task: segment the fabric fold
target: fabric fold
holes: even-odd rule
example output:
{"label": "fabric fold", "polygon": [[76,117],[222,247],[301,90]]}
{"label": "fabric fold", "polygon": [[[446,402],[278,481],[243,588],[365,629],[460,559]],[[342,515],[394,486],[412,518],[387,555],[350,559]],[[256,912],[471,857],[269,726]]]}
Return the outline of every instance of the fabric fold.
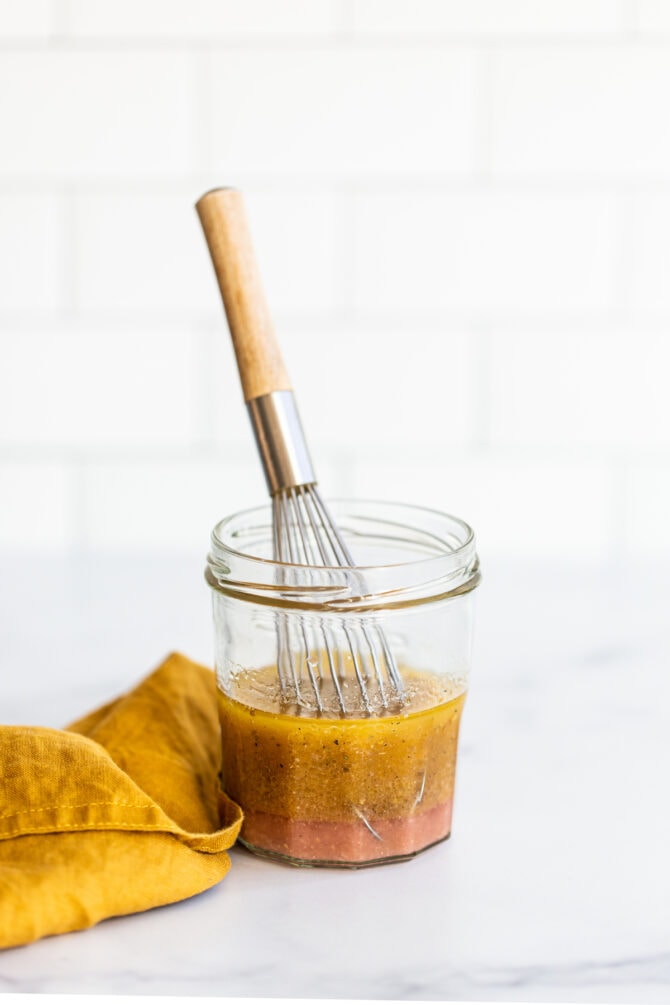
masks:
{"label": "fabric fold", "polygon": [[243,813],[219,788],[220,740],[214,673],[175,652],[129,693],[79,719],[64,730],[30,726],[0,726],[0,948],[26,943],[41,937],[88,927],[107,917],[139,911],[184,899],[211,887],[223,878],[231,865],[227,851],[237,839]]}

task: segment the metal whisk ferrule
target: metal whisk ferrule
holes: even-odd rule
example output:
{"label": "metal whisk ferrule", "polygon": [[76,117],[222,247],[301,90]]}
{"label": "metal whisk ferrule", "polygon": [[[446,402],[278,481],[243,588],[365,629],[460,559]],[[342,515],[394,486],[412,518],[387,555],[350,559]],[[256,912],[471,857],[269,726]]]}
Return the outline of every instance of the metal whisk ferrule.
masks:
{"label": "metal whisk ferrule", "polygon": [[252,399],[247,402],[248,411],[265,474],[269,492],[273,497],[276,492],[296,486],[317,482],[315,476],[293,392],[289,390],[278,390]]}

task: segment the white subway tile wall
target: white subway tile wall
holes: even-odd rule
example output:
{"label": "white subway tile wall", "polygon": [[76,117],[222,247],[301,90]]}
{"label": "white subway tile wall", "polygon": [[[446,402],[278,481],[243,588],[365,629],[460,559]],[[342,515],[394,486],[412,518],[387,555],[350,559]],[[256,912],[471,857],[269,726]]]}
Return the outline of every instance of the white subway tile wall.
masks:
{"label": "white subway tile wall", "polygon": [[454,512],[473,522],[484,561],[488,555],[602,562],[670,553],[670,135],[665,123],[670,91],[670,2],[658,0],[184,0],[0,0],[0,550],[206,552],[212,524],[233,509],[265,502],[265,488],[243,405],[219,296],[193,204],[208,187],[233,184],[244,188],[264,280],[326,494],[396,498]]}
{"label": "white subway tile wall", "polygon": [[639,27],[645,31],[670,33],[670,8],[665,0],[638,0],[639,9],[638,20]]}
{"label": "white subway tile wall", "polygon": [[528,178],[543,176],[576,177],[648,177],[667,173],[670,168],[670,133],[659,125],[667,108],[667,97],[670,86],[670,64],[665,46],[611,44],[607,47],[581,46],[562,51],[541,47],[519,47],[497,52],[492,59],[492,165],[496,175]]}
{"label": "white subway tile wall", "polygon": [[599,34],[616,32],[621,26],[619,18],[619,3],[609,0],[510,0],[414,0],[354,0],[355,22],[357,31],[397,36],[425,33],[454,34],[478,34],[504,37],[549,34],[553,35],[587,33]]}
{"label": "white subway tile wall", "polygon": [[13,461],[6,456],[0,466],[0,549],[13,550],[18,547],[30,551],[37,550],[49,554],[67,549],[73,540],[71,520],[74,511],[74,484],[76,477],[66,464],[46,461],[34,463],[24,459]]}
{"label": "white subway tile wall", "polygon": [[2,313],[45,313],[62,310],[66,305],[67,278],[64,265],[67,223],[66,218],[67,209],[63,200],[53,195],[12,194],[2,193],[0,188],[0,301]]}
{"label": "white subway tile wall", "polygon": [[149,446],[158,448],[196,444],[200,436],[197,419],[197,338],[188,332],[143,332],[93,328],[80,331],[24,331],[14,338],[3,337],[3,364],[0,374],[0,443],[3,448],[87,449],[96,453],[118,447],[130,452]]}
{"label": "white subway tile wall", "polygon": [[4,0],[0,5],[0,36],[4,39],[23,39],[36,40],[48,38],[51,28],[51,0]]}
{"label": "white subway tile wall", "polygon": [[192,133],[196,67],[192,55],[180,52],[115,51],[96,45],[88,51],[73,47],[34,51],[24,48],[3,52],[0,61],[0,134],[3,138],[0,176],[22,183],[45,179],[67,179],[76,184],[86,178],[144,179],[150,191],[152,177],[171,177],[197,167]]}
{"label": "white subway tile wall", "polygon": [[633,196],[631,212],[631,242],[632,260],[631,303],[638,317],[670,321],[670,191],[642,191]]}
{"label": "white subway tile wall", "polygon": [[615,453],[643,451],[650,448],[670,449],[670,396],[668,384],[668,337],[666,333],[636,330],[635,336],[608,328],[602,331],[552,332],[537,330],[521,334],[495,334],[491,341],[491,375],[490,435],[493,445],[550,447],[573,450],[578,443],[584,449],[608,450]]}
{"label": "white subway tile wall", "polygon": [[357,197],[355,221],[356,308],[365,316],[399,315],[409,323],[415,319],[458,316],[495,321],[502,316],[554,317],[583,313],[604,314],[611,308],[616,280],[616,204],[611,196],[598,193],[544,192],[482,187],[463,191],[366,194]]}
{"label": "white subway tile wall", "polygon": [[217,307],[217,293],[207,263],[203,239],[195,226],[191,192],[186,185],[180,193],[167,195],[150,192],[126,194],[113,193],[77,196],[75,200],[75,275],[76,307],[82,311],[115,314],[122,312],[179,314],[183,317],[211,312]]}
{"label": "white subway tile wall", "polygon": [[310,175],[326,180],[395,177],[409,173],[445,176],[469,174],[476,169],[476,54],[471,48],[455,48],[446,53],[435,47],[318,46],[262,49],[211,53],[211,89],[210,102],[213,168],[220,174],[247,172],[298,180]]}
{"label": "white subway tile wall", "polygon": [[228,39],[242,37],[260,38],[271,37],[329,35],[336,23],[335,12],[337,5],[328,0],[205,0],[69,0],[70,14],[69,29],[73,35],[90,39],[102,38],[154,40],[174,39],[178,42],[187,39]]}

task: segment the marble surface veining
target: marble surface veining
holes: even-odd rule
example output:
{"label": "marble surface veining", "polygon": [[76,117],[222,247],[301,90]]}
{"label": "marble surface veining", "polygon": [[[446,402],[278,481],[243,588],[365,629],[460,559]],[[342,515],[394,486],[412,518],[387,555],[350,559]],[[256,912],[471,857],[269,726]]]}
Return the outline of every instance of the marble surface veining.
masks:
{"label": "marble surface veining", "polygon": [[[452,839],[406,863],[359,871],[299,870],[256,859],[241,848],[232,850],[232,870],[218,887],[180,904],[105,922],[92,929],[0,953],[0,991],[358,998],[372,999],[650,1003],[670,1002],[670,618],[670,569],[531,567],[486,563],[478,599],[475,666],[463,720]],[[200,559],[58,562],[3,558],[0,568],[0,721],[58,726],[135,683],[173,648],[211,664],[209,605]]]}

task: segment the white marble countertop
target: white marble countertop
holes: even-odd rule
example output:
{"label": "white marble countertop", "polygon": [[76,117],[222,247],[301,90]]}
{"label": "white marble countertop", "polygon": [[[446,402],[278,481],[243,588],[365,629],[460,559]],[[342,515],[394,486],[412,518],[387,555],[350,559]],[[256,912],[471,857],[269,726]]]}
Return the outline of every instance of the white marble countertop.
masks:
{"label": "white marble countertop", "polygon": [[[670,1001],[670,617],[670,570],[519,568],[485,562],[479,598],[474,674],[463,723],[452,839],[407,863],[359,871],[299,870],[261,860],[234,848],[232,870],[218,887],[180,904],[102,923],[89,931],[54,938],[0,954],[0,991],[444,1000],[646,1003]],[[132,685],[174,648],[211,664],[209,605],[200,559],[50,561],[4,557],[0,562],[0,721],[58,726]]]}

